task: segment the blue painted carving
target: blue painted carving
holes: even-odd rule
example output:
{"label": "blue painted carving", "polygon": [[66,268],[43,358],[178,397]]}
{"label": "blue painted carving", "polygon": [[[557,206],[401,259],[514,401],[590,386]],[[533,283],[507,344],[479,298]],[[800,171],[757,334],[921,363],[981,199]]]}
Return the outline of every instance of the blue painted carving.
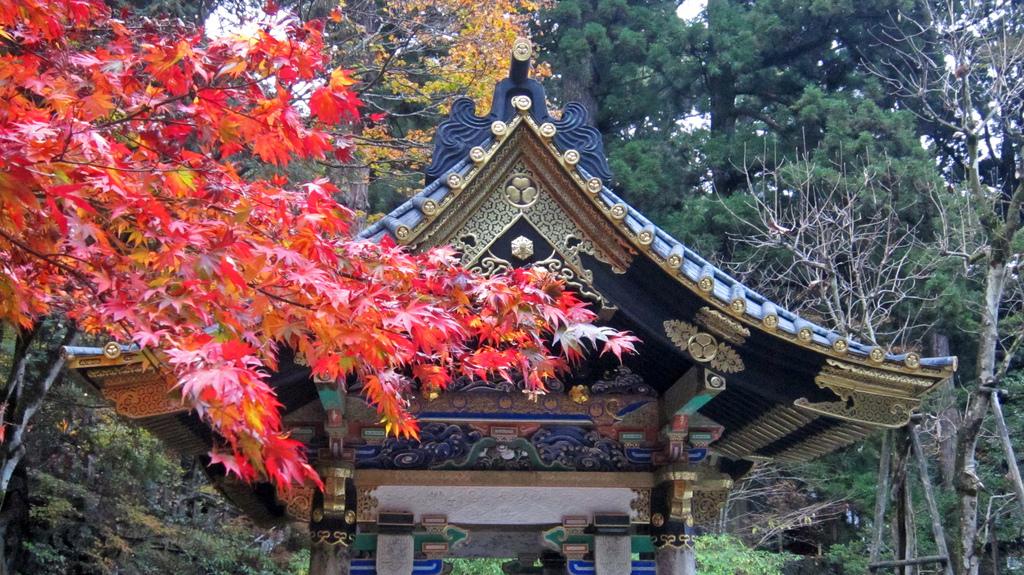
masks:
{"label": "blue painted carving", "polygon": [[358,448],[356,452],[357,463],[360,468],[377,469],[421,469],[430,468],[451,460],[463,459],[470,451],[472,445],[482,438],[482,433],[455,425],[442,423],[430,423],[420,426],[420,440],[402,437],[389,437],[381,446],[367,446]]}
{"label": "blue painted carving", "polygon": [[626,471],[648,470],[651,466],[653,449],[640,447],[624,448],[618,441],[601,435],[597,430],[565,425],[543,426],[529,438],[517,438],[510,441],[498,441],[466,426],[435,422],[421,426],[420,440],[390,437],[378,446],[361,446],[356,449],[356,466],[363,469],[416,469],[531,470]]}
{"label": "blue painted carving", "polygon": [[[413,568],[410,575],[440,575],[443,571],[444,567],[443,560],[437,559],[430,560],[414,560],[413,564]],[[350,573],[353,575],[377,575],[376,563],[376,559],[352,559],[350,565]],[[390,575],[398,575],[396,574],[387,574]]]}
{"label": "blue painted carving", "polygon": [[[511,381],[500,377],[489,380],[484,380],[463,376],[454,378],[445,389],[449,392],[482,391],[494,391],[507,393],[520,391],[525,388],[520,375],[513,374]],[[552,378],[545,383],[550,392],[560,392],[564,390],[564,383],[558,379]]]}
{"label": "blue painted carving", "polygon": [[[593,561],[579,560],[571,560],[567,562],[568,572],[571,575],[596,575],[596,569]],[[656,565],[655,561],[643,560],[633,560],[631,566],[631,575],[655,575],[656,571]]]}
{"label": "blue painted carving", "polygon": [[621,445],[612,439],[602,436],[599,432],[578,427],[564,426],[553,426],[540,429],[532,436],[531,441],[536,448],[540,457],[545,463],[552,464],[556,463],[571,469],[583,471],[618,471],[633,470],[637,467],[628,460]]}
{"label": "blue painted carving", "polygon": [[602,378],[596,381],[589,387],[592,395],[626,394],[637,395],[645,395],[651,397],[658,397],[656,390],[644,382],[642,377],[632,372],[628,367],[623,366],[605,374]]}
{"label": "blue painted carving", "polygon": [[511,104],[512,98],[518,95],[530,96],[532,104],[530,113],[536,124],[553,123],[557,129],[553,144],[561,151],[575,148],[580,154],[579,167],[592,177],[600,177],[607,186],[612,184],[612,175],[603,150],[603,142],[599,131],[590,126],[586,109],[580,103],[571,103],[566,106],[560,119],[553,118],[547,110],[545,91],[541,84],[524,74],[515,74],[514,68],[512,74],[496,85],[490,112],[484,116],[475,116],[475,103],[469,98],[460,98],[454,102],[448,119],[439,126],[435,136],[431,163],[425,171],[427,185],[444,175],[466,158],[472,147],[481,145],[491,137],[490,125],[495,121],[510,122],[517,112]]}

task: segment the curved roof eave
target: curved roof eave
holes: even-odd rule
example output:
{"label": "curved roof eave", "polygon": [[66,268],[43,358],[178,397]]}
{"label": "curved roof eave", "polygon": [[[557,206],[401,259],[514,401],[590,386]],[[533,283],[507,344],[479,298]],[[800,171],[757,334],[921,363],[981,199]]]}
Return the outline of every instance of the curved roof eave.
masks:
{"label": "curved roof eave", "polygon": [[[541,132],[544,124],[553,120],[544,106],[531,105],[528,109],[516,108],[510,100],[518,94],[509,91],[505,80],[496,87],[494,108],[489,116],[467,119],[455,117],[457,113],[466,115],[465,99],[460,109],[453,107],[452,117],[439,130],[456,122],[464,130],[471,121],[474,131],[463,135],[459,144],[466,153],[461,156],[451,154],[451,143],[435,139],[435,169],[438,148],[446,147],[449,166],[421,191],[360,233],[359,238],[378,242],[387,234],[401,244],[411,243],[448,204],[447,200],[456,193],[520,124],[527,124],[539,137],[546,138],[563,158],[561,163],[601,207],[608,220],[621,227],[637,249],[673,276],[688,290],[763,331],[831,357],[862,362],[872,367],[892,369],[940,379],[948,378],[956,369],[957,357],[921,357],[915,353],[890,353],[878,347],[865,344],[800,316],[746,286],[664,231],[619,197],[607,184],[610,179],[605,169],[597,168],[605,177],[591,177],[580,161],[566,165],[564,154],[570,150],[565,138],[545,137]],[[589,164],[608,167],[599,144],[580,155],[589,156]],[[576,107],[572,119],[557,122],[578,129],[581,107]],[[498,136],[491,133],[492,122],[506,122],[506,132]],[[527,79],[531,94],[543,93],[536,81]],[[470,157],[478,147],[485,152],[484,159]],[[498,104],[506,99],[506,111]]]}

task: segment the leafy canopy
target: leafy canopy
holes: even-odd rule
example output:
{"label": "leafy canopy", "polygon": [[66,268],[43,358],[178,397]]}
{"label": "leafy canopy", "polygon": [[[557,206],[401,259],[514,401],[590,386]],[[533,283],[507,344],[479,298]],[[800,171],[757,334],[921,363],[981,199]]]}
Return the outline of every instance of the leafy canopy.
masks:
{"label": "leafy canopy", "polygon": [[[521,378],[529,393],[544,393],[545,381],[579,357],[588,342],[618,356],[633,349],[634,336],[590,324],[596,316],[554,278],[530,269],[484,279],[463,269],[449,248],[413,255],[392,244],[355,241],[349,233],[353,214],[333,199],[338,190],[324,178],[292,187],[280,173],[261,178],[243,176],[234,164],[249,157],[282,169],[295,159],[346,158],[351,146],[329,134],[339,123],[357,125],[362,107],[346,70],[328,70],[321,25],[278,12],[253,33],[216,39],[164,22],[115,18],[101,0],[0,0],[0,195],[0,319],[27,328],[46,314],[66,312],[86,330],[126,337],[146,348],[162,348],[161,362],[183,398],[223,439],[211,458],[244,479],[267,478],[282,487],[319,477],[307,462],[300,443],[283,433],[277,398],[266,380],[282,345],[303,353],[316,376],[337,381],[358,378],[390,431],[414,436],[418,430],[403,398],[417,387],[442,390],[454,376]],[[307,101],[294,96],[316,85]]]}

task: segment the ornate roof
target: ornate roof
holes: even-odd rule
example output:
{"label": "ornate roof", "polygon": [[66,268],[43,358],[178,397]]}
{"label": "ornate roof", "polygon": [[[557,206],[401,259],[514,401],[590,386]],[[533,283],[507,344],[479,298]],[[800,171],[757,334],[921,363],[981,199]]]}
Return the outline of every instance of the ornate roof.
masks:
{"label": "ornate roof", "polygon": [[867,362],[879,366],[941,371],[946,376],[956,369],[956,357],[921,357],[915,353],[895,354],[844,336],[836,331],[802,317],[749,288],[660,228],[611,190],[612,178],[599,132],[589,125],[585,108],[576,102],[568,104],[558,119],[548,112],[543,86],[528,76],[529,47],[514,53],[510,75],[496,85],[491,111],[485,116],[476,116],[474,102],[466,97],[454,102],[449,118],[437,130],[432,161],[426,171],[427,185],[418,193],[361,233],[360,237],[376,242],[387,234],[400,243],[414,245],[428,226],[437,219],[518,125],[525,125],[546,139],[576,180],[588,190],[609,221],[627,233],[635,247],[674,276],[682,288],[714,303],[719,308],[758,326],[765,331],[828,355]]}
{"label": "ornate roof", "polygon": [[[915,353],[893,354],[849,338],[787,310],[750,289],[657,227],[614,192],[599,132],[589,126],[583,106],[570,103],[558,118],[548,112],[543,87],[528,76],[530,44],[517,43],[509,77],[497,84],[491,111],[477,117],[470,99],[456,101],[449,119],[439,127],[426,187],[360,235],[369,242],[388,236],[414,250],[451,243],[460,251],[466,266],[484,273],[519,265],[544,266],[596,304],[603,322],[638,333],[644,344],[622,367],[609,358],[593,357],[557,383],[541,401],[531,401],[515,390],[474,381],[457,382],[441,397],[411,397],[410,408],[427,429],[420,443],[389,437],[372,407],[360,401],[343,402],[334,382],[314,381],[302,357],[287,356],[270,380],[282,402],[286,427],[306,444],[313,459],[341,444],[344,458],[355,466],[357,484],[383,469],[398,469],[393,477],[423,482],[424,473],[490,473],[495,469],[561,473],[576,469],[571,481],[582,481],[602,469],[614,473],[613,484],[630,472],[650,482],[698,478],[701,462],[713,460],[715,477],[743,475],[756,460],[805,461],[858,441],[877,429],[903,427],[926,393],[956,370],[956,357],[921,358]],[[210,447],[213,432],[183,405],[158,367],[160,352],[112,343],[103,348],[66,347],[70,367],[82,382],[100,389],[116,408],[185,453],[202,454]],[[287,499],[262,484],[247,488],[219,476],[219,486],[256,518],[309,517],[309,495]],[[344,419],[346,426],[324,425],[331,417]],[[402,476],[403,469],[418,469],[416,476]]]}

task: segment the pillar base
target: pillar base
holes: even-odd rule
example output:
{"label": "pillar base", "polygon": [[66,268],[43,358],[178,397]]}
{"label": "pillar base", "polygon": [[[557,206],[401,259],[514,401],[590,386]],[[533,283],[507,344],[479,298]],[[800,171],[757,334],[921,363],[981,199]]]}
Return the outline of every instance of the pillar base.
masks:
{"label": "pillar base", "polygon": [[627,535],[595,535],[594,540],[594,560],[596,575],[612,575],[629,574],[632,568],[631,559],[631,537]]}
{"label": "pillar base", "polygon": [[696,575],[697,571],[695,554],[692,547],[678,547],[666,546],[657,550],[656,555],[656,571],[657,575]]}
{"label": "pillar base", "polygon": [[414,542],[412,534],[381,534],[377,536],[376,559],[376,567],[378,575],[391,574],[399,575],[412,573],[414,557]]}
{"label": "pillar base", "polygon": [[310,560],[309,575],[350,575],[350,548],[341,544],[319,543],[312,543],[310,550]]}

